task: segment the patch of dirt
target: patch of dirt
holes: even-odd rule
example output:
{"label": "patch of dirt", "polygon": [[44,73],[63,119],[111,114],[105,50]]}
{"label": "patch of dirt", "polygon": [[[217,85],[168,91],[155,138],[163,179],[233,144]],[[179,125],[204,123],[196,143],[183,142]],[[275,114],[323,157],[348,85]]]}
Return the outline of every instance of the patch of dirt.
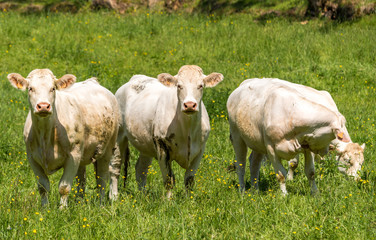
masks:
{"label": "patch of dirt", "polygon": [[48,7],[49,10],[53,12],[64,12],[77,13],[79,9],[78,8],[76,5],[70,2],[60,2],[62,3],[57,3],[52,5]]}

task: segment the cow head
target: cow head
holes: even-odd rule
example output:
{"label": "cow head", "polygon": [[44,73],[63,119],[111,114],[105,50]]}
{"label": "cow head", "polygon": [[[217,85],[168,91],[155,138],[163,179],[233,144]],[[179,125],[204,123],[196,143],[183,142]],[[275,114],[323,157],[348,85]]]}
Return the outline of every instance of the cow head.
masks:
{"label": "cow head", "polygon": [[203,74],[202,68],[194,65],[186,65],[181,67],[177,75],[173,76],[167,73],[163,73],[158,75],[158,80],[166,86],[171,87],[176,87],[179,104],[182,112],[186,114],[194,114],[200,110],[200,105],[203,94],[203,87],[213,87],[223,80],[223,75],[219,73],[212,73],[207,76]]}
{"label": "cow head", "polygon": [[329,145],[332,140],[335,139],[335,133],[332,128],[329,124],[329,126],[325,126],[319,127],[314,128],[312,132],[305,134],[303,139],[302,140],[301,144],[306,147],[310,149],[313,153],[323,156],[327,154],[329,150]]}
{"label": "cow head", "polygon": [[31,72],[26,79],[17,73],[12,73],[8,75],[8,79],[14,87],[23,91],[27,89],[28,93],[29,102],[31,113],[39,117],[47,117],[53,112],[53,108],[55,99],[56,90],[67,88],[73,84],[76,80],[75,76],[69,74],[65,75],[58,80],[49,69],[36,69]]}
{"label": "cow head", "polygon": [[309,148],[312,152],[319,155],[323,157],[323,156],[327,154],[329,150],[329,145],[332,143],[336,143],[340,141],[344,143],[343,139],[346,139],[346,141],[352,141],[348,135],[346,128],[342,128],[340,124],[335,120],[333,123],[326,126],[317,127],[310,133],[305,135],[303,139],[302,145],[304,145]]}
{"label": "cow head", "polygon": [[355,178],[355,179],[359,179],[358,171],[360,171],[363,163],[364,161],[364,154],[365,144],[359,145],[358,143],[354,143],[350,142],[351,143],[343,143],[336,146],[337,155],[338,155],[337,159],[339,163],[345,166],[345,168],[341,167],[339,169],[342,173],[346,173],[346,174]]}

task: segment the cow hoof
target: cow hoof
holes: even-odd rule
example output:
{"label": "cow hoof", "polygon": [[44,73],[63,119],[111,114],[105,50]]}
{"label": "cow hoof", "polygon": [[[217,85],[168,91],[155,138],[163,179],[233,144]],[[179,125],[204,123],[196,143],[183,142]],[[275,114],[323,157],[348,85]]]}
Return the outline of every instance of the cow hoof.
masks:
{"label": "cow hoof", "polygon": [[281,194],[283,197],[287,197],[288,196],[288,192],[286,191],[282,191]]}
{"label": "cow hoof", "polygon": [[113,191],[110,189],[109,195],[109,199],[112,201],[117,201],[118,197],[118,192]]}
{"label": "cow hoof", "polygon": [[118,194],[114,194],[110,196],[109,195],[109,199],[113,202],[118,200]]}
{"label": "cow hoof", "polygon": [[60,205],[59,210],[64,210],[68,208],[68,206],[66,205]]}
{"label": "cow hoof", "polygon": [[287,176],[287,180],[290,181],[292,181],[294,177],[293,174],[289,173]]}
{"label": "cow hoof", "polygon": [[168,191],[166,195],[166,196],[168,200],[172,200],[172,191]]}
{"label": "cow hoof", "polygon": [[311,191],[311,195],[315,197],[321,196],[320,195],[320,194],[319,190],[314,190],[316,191]]}

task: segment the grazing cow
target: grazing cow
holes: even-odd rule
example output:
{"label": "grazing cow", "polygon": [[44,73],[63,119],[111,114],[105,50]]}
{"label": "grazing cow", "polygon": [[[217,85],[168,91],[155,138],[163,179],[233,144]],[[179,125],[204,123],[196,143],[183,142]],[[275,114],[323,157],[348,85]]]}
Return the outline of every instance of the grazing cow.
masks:
{"label": "grazing cow", "polygon": [[[359,179],[357,172],[361,170],[361,167],[364,161],[364,154],[365,144],[361,145],[357,143],[353,143],[350,138],[345,142],[336,138],[332,141],[330,145],[332,150],[334,150],[336,154],[336,158],[340,166],[338,167],[339,171],[350,176],[354,177],[355,180]],[[326,91],[315,91],[306,96],[312,97],[311,101],[312,100],[318,102],[323,105],[331,109],[332,111],[339,112],[337,107],[333,99],[330,94]],[[293,179],[294,172],[298,165],[299,161],[299,154],[295,158],[290,160],[289,162],[288,181]],[[229,170],[235,169],[235,165],[229,166]],[[316,155],[315,158],[317,160],[321,160],[320,156]],[[348,135],[346,127],[344,127],[344,132]],[[292,88],[296,85],[291,85]],[[249,161],[252,161],[251,157]],[[297,90],[300,91],[299,87]]]}
{"label": "grazing cow", "polygon": [[94,78],[75,84],[76,77],[69,74],[57,79],[49,69],[35,69],[25,78],[16,73],[9,74],[8,79],[15,88],[28,91],[28,98],[30,109],[24,128],[24,140],[26,144],[27,156],[38,182],[38,189],[41,196],[42,207],[48,203],[48,193],[50,189],[50,184],[47,175],[51,174],[61,168],[65,168],[59,184],[59,192],[61,196],[60,207],[67,207],[67,200],[75,175],[79,179],[78,192],[83,195],[85,184],[85,175],[86,165],[94,162],[96,169],[97,184],[100,190],[102,200],[105,192],[106,179],[108,178],[109,164],[116,143],[119,121],[119,109],[115,96],[109,91],[100,85]]}
{"label": "grazing cow", "polygon": [[227,104],[230,125],[231,139],[236,155],[236,169],[239,180],[240,190],[244,191],[244,181],[247,147],[252,149],[250,168],[252,185],[258,189],[258,178],[262,160],[266,154],[272,164],[279,182],[283,195],[287,194],[285,183],[287,172],[281,163],[281,159],[293,159],[298,153],[303,153],[305,157],[305,172],[311,186],[311,194],[318,192],[314,178],[314,154],[325,155],[328,151],[329,145],[333,139],[338,138],[344,141],[350,141],[345,125],[345,118],[337,111],[325,105],[326,101],[319,97],[322,93],[312,88],[277,79],[250,79],[244,81],[229,97]]}
{"label": "grazing cow", "polygon": [[128,140],[139,151],[140,155],[136,164],[136,179],[140,190],[145,188],[148,170],[154,156],[158,160],[165,186],[167,190],[167,198],[171,197],[171,190],[175,181],[173,172],[171,168],[171,161],[175,160],[180,166],[186,170],[184,180],[185,185],[189,190],[194,182],[194,176],[198,168],[203,154],[210,129],[209,117],[202,101],[203,87],[213,87],[223,80],[223,75],[219,73],[212,73],[205,77],[200,67],[191,65],[182,66],[175,77],[167,73],[159,74],[157,79],[142,75],[134,75],[130,81],[117,90],[115,95],[119,103],[121,115],[121,122],[117,141],[119,146],[121,159],[115,158],[111,161],[110,168],[111,179],[110,188],[110,199],[116,199],[118,192],[117,185],[121,166],[123,162],[127,170],[129,160],[128,147]]}
{"label": "grazing cow", "polygon": [[[332,141],[330,145],[332,150],[334,150],[336,154],[336,158],[340,166],[338,167],[339,171],[352,177],[355,179],[359,179],[359,176],[357,172],[361,170],[361,167],[364,161],[364,154],[365,144],[361,145],[357,143],[353,143],[347,131],[346,125],[343,127],[345,135],[343,136],[348,136],[348,139],[336,138]],[[336,105],[333,99],[330,94],[326,91],[315,91],[308,95],[305,96],[313,98],[311,100],[321,104],[332,110],[340,114]],[[289,163],[288,179],[291,180],[293,179],[294,170],[297,168],[299,161],[299,156],[294,157],[296,158],[290,160]],[[314,159],[321,160],[320,156],[316,155]]]}

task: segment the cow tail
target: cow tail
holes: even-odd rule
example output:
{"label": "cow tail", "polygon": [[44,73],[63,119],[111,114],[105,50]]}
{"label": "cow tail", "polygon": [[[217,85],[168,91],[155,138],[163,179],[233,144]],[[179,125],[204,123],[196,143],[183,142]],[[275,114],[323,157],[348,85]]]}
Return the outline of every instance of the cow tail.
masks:
{"label": "cow tail", "polygon": [[125,153],[124,159],[125,157],[124,164],[124,186],[125,188],[128,174],[128,168],[130,165],[130,160],[129,162],[130,156],[130,151],[128,143],[127,146],[125,150],[125,151],[124,155]]}

